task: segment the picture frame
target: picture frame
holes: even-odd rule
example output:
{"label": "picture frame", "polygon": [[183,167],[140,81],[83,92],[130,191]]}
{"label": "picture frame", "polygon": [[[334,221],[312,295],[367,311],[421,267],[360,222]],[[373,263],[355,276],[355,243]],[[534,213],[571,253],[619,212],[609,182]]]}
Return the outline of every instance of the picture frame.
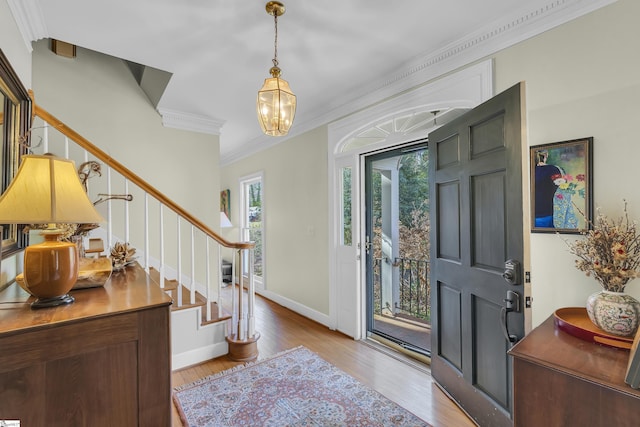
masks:
{"label": "picture frame", "polygon": [[593,160],[593,136],[578,139],[539,145],[530,147],[530,162],[531,232],[578,234],[591,228],[591,224],[593,212],[593,178],[592,174]]}
{"label": "picture frame", "polygon": [[222,212],[227,216],[225,217],[230,218],[230,191],[231,190],[227,189],[220,192],[220,212]]}
{"label": "picture frame", "polygon": [[[30,141],[29,131],[31,127],[32,111],[31,99],[28,92],[2,50],[0,50],[0,193],[4,192],[8,187],[16,174],[20,164],[22,155],[27,154]],[[29,243],[29,234],[24,232],[25,225],[5,224],[0,233],[1,239],[0,246],[2,250],[1,258],[6,258],[22,251]]]}

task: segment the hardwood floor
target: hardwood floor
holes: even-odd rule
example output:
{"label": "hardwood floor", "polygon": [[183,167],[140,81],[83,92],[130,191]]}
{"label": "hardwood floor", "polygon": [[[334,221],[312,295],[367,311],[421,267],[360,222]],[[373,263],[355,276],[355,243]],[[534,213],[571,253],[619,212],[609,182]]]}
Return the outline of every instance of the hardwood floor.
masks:
{"label": "hardwood floor", "polygon": [[[402,406],[436,427],[445,426],[465,427],[475,425],[434,383],[426,368],[419,369],[401,360],[403,356],[393,357],[364,342],[357,341],[297,314],[275,303],[257,296],[256,301],[256,328],[261,335],[258,345],[260,360],[281,351],[302,345],[370,387]],[[176,387],[233,367],[240,364],[224,356],[207,362],[177,371],[172,374],[172,386]],[[174,427],[183,426],[174,405],[172,418]]]}

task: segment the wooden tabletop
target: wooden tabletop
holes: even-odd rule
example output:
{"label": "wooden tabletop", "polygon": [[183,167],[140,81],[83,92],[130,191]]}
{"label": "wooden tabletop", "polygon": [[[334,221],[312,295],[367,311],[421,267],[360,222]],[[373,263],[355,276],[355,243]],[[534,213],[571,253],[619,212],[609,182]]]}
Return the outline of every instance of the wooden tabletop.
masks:
{"label": "wooden tabletop", "polygon": [[631,389],[624,381],[630,354],[629,350],[614,348],[583,340],[558,329],[555,325],[553,316],[551,316],[510,350],[509,354],[517,358],[570,374],[575,377],[588,381],[598,383],[625,393],[640,396],[640,390]]}
{"label": "wooden tabletop", "polygon": [[0,337],[22,332],[26,329],[39,329],[51,327],[63,322],[70,322],[109,315],[114,313],[141,310],[164,305],[170,305],[172,300],[146,273],[137,263],[120,272],[113,272],[110,278],[103,287],[74,290],[69,293],[75,297],[74,303],[56,307],[33,310],[29,304],[35,300],[14,282],[0,292]]}

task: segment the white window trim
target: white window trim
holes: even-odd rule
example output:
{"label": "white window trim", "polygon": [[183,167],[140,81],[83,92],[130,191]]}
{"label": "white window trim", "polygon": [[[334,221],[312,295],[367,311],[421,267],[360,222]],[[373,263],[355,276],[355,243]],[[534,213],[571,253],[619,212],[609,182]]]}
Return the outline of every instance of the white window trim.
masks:
{"label": "white window trim", "polygon": [[[243,242],[244,236],[244,230],[248,228],[246,199],[245,189],[247,184],[259,181],[261,182],[261,204],[262,210],[261,212],[262,220],[262,276],[254,276],[254,283],[256,291],[265,291],[267,281],[266,244],[266,204],[264,196],[265,192],[265,184],[264,171],[258,172],[243,176],[238,179],[240,219],[239,240]],[[243,266],[239,265],[240,272],[243,272]]]}

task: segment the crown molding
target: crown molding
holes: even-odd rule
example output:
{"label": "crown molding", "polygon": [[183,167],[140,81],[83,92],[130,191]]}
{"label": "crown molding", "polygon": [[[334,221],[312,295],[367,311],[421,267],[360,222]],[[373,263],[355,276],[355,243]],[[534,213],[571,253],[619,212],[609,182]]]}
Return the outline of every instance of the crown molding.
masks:
{"label": "crown molding", "polygon": [[37,0],[7,0],[7,2],[18,28],[30,53],[33,49],[31,43],[40,39],[48,37],[48,30],[45,22],[44,15]]}
{"label": "crown molding", "polygon": [[403,70],[346,94],[343,98],[348,101],[338,106],[327,106],[321,111],[309,114],[313,119],[300,123],[295,123],[286,137],[273,138],[265,135],[251,140],[231,150],[221,153],[220,162],[222,166],[230,164],[294,137],[363,109],[451,72],[565,23],[617,1],[618,0],[553,0],[541,5],[524,8],[515,13],[501,18],[435,52],[431,52],[406,63],[399,67]]}
{"label": "crown molding", "polygon": [[420,84],[423,77],[433,78],[437,77],[519,43],[603,7],[616,2],[618,0],[552,0],[547,3],[533,7],[529,6],[511,14],[506,15],[476,31],[434,52],[430,52],[426,55],[407,62],[403,71],[380,80],[367,92],[380,90],[384,88],[393,86],[398,82],[407,81],[411,84]]}
{"label": "crown molding", "polygon": [[161,114],[163,126],[171,128],[216,135],[220,135],[221,129],[225,122],[224,120],[181,112],[164,108],[158,108],[157,111]]}

